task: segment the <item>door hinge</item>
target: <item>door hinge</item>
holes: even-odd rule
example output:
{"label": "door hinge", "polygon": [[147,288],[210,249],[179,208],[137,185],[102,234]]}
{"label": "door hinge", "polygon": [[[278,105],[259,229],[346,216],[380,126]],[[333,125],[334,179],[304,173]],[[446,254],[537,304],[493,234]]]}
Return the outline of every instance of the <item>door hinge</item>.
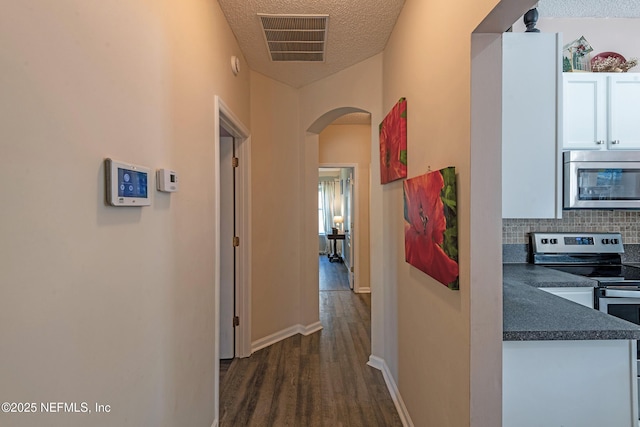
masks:
{"label": "door hinge", "polygon": [[240,320],[238,316],[234,316],[233,319],[233,327],[235,327],[239,326],[240,322]]}
{"label": "door hinge", "polygon": [[232,166],[233,168],[237,168],[239,165],[239,158],[237,157],[232,157]]}
{"label": "door hinge", "polygon": [[233,239],[233,245],[234,247],[238,247],[240,244],[240,238],[238,236],[234,236]]}

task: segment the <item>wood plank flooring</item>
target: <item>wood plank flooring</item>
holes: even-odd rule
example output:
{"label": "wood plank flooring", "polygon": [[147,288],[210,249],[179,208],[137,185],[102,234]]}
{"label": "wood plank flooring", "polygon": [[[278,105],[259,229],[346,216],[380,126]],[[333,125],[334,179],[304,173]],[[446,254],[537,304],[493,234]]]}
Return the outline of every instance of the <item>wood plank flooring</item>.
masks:
{"label": "wood plank flooring", "polygon": [[320,291],[331,290],[350,290],[347,267],[343,263],[335,262],[329,262],[327,255],[319,255],[319,271]]}
{"label": "wood plank flooring", "polygon": [[[308,336],[296,335],[255,353],[249,358],[232,360],[220,384],[220,427],[253,426],[259,427],[302,426],[344,426],[365,427],[382,426],[389,427],[402,425],[381,373],[377,370],[366,365],[370,352],[370,294],[356,294],[348,291],[320,291],[320,314],[323,330]],[[327,263],[329,268],[337,268],[343,264]]]}

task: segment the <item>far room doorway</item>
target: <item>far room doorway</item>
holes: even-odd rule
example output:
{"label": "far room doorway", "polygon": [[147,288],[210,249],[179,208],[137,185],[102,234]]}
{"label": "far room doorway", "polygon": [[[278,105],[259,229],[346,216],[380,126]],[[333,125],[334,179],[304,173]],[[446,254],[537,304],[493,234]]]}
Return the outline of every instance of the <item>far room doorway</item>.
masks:
{"label": "far room doorway", "polygon": [[[349,289],[356,293],[370,293],[370,224],[369,220],[370,202],[369,196],[370,190],[371,151],[372,137],[371,114],[363,111],[343,114],[318,131],[318,246],[318,254],[324,254],[324,261],[334,260],[325,264],[339,270],[338,263],[345,272]],[[321,203],[321,196],[323,181],[332,181],[335,194],[333,199],[324,201],[324,212]],[[328,238],[334,227],[338,230],[339,239],[333,240]],[[335,255],[333,249],[335,243],[336,248]],[[333,201],[333,210],[330,210],[331,205]],[[324,184],[330,188],[332,184]],[[334,255],[331,259],[326,255]],[[319,223],[322,216],[323,224]]]}
{"label": "far room doorway", "polygon": [[319,274],[319,290],[354,290],[354,235],[356,231],[354,213],[354,184],[355,166],[349,167],[319,167],[318,186]]}

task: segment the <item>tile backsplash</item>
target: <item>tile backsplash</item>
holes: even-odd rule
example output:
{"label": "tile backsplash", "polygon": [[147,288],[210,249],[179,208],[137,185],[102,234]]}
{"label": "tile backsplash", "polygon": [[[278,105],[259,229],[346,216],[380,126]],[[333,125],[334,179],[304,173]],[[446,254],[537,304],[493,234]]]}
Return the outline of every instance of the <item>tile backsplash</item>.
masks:
{"label": "tile backsplash", "polygon": [[563,211],[563,219],[503,219],[503,244],[521,244],[528,243],[528,233],[535,231],[540,232],[579,232],[583,231],[600,232],[620,232],[624,244],[640,244],[640,211],[609,211],[587,210],[574,210],[572,211]]}

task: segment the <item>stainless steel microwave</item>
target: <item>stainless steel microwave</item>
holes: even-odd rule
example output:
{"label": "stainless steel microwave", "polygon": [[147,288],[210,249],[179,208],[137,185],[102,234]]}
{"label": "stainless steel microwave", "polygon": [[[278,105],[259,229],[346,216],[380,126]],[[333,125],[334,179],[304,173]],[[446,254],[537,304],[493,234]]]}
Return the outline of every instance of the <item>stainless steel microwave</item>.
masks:
{"label": "stainless steel microwave", "polygon": [[640,210],[640,151],[621,151],[567,151],[563,153],[563,168],[564,182],[563,189],[564,209],[636,209]]}

